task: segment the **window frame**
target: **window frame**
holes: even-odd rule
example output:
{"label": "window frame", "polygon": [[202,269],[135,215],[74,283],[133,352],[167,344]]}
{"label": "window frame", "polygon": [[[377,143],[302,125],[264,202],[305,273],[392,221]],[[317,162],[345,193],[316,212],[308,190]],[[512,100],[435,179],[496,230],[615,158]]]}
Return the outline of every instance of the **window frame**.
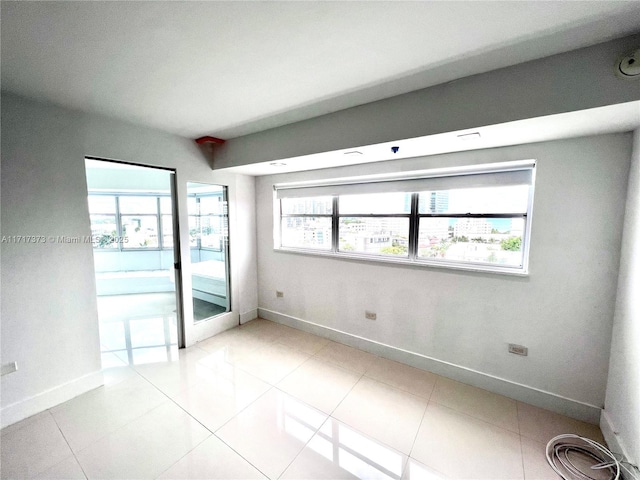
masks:
{"label": "window frame", "polygon": [[[529,275],[529,265],[531,230],[535,184],[536,159],[510,162],[416,172],[409,172],[403,175],[413,180],[421,178],[428,179],[437,176],[459,176],[471,174],[478,175],[495,172],[517,170],[530,170],[531,178],[529,185],[526,212],[518,213],[493,212],[489,213],[419,213],[419,191],[404,192],[411,194],[410,214],[340,214],[339,205],[340,195],[349,195],[345,193],[332,195],[332,214],[283,214],[278,190],[292,188],[319,187],[335,185],[342,187],[357,186],[367,182],[372,177],[353,177],[346,179],[332,179],[321,182],[282,183],[273,185],[273,210],[274,226],[273,231],[274,251],[304,254],[370,262],[387,263],[419,267],[430,267],[524,276]],[[523,218],[523,224],[521,254],[521,265],[509,265],[446,259],[437,259],[419,256],[419,243],[420,221],[424,218]],[[365,253],[340,250],[340,219],[345,218],[359,218],[392,218],[396,217],[409,218],[408,256],[401,256]],[[331,246],[330,250],[302,247],[294,247],[282,246],[282,219],[287,217],[331,217]],[[375,176],[375,181],[385,181],[385,176]],[[313,198],[319,195],[298,198]],[[459,188],[453,187],[448,190],[455,190]]]}
{"label": "window frame", "polygon": [[305,252],[309,250],[314,252],[331,253],[336,253],[335,233],[337,230],[336,220],[334,217],[337,210],[337,201],[336,197],[331,197],[332,207],[332,214],[326,214],[314,213],[306,214],[296,213],[284,214],[282,208],[282,204],[280,201],[276,201],[278,209],[278,237],[280,244],[283,237],[282,229],[283,219],[286,218],[331,218],[331,244],[329,249],[311,248],[285,246],[281,248],[294,251],[301,251]]}
{"label": "window frame", "polygon": [[[190,240],[190,250],[202,250],[216,252],[223,252],[225,248],[223,238],[228,237],[228,200],[222,192],[217,193],[193,193],[188,195],[188,198],[194,198],[197,213],[189,212],[187,217],[195,219],[196,227],[198,233],[196,237],[196,244],[192,246]],[[202,223],[200,219],[205,218],[217,218],[220,224],[221,232],[220,244],[219,248],[202,245]],[[222,204],[222,213],[208,213],[202,214],[200,208],[201,198],[217,197]]]}
{"label": "window frame", "polygon": [[[116,247],[105,248],[93,245],[94,250],[102,252],[124,252],[172,250],[174,245],[164,245],[163,230],[164,223],[161,216],[170,216],[172,214],[162,213],[161,206],[161,198],[171,198],[171,194],[136,192],[124,192],[98,191],[96,192],[88,192],[88,197],[107,196],[114,197],[115,201],[115,213],[88,212],[92,215],[104,215],[115,216],[117,230],[116,237],[122,239],[124,236],[124,230],[122,221],[122,217],[156,217],[156,228],[158,245],[154,247],[130,247],[126,243],[121,241],[115,242]],[[120,197],[150,197],[155,199],[156,213],[122,213],[120,206]]]}

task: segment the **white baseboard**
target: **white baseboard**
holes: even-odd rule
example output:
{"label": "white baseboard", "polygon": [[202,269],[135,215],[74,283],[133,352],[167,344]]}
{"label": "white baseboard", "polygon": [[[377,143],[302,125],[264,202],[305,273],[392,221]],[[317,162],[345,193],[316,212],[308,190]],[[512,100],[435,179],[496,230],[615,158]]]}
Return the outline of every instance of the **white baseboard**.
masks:
{"label": "white baseboard", "polygon": [[258,317],[258,309],[254,309],[247,312],[243,313],[240,314],[240,324],[243,324],[255,319]]}
{"label": "white baseboard", "polygon": [[536,406],[596,425],[600,422],[601,407],[586,403],[475,370],[414,352],[409,351],[291,316],[259,307],[258,312],[260,317],[314,334],[396,361],[496,393]]}
{"label": "white baseboard", "polygon": [[102,371],[97,371],[92,373],[58,386],[26,399],[3,407],[0,411],[1,428],[11,425],[17,422],[56,406],[84,393],[104,385],[104,381]]}
{"label": "white baseboard", "polygon": [[[623,439],[617,434],[617,430],[609,414],[605,408],[602,412],[599,425],[609,449],[614,453],[619,454],[618,459],[620,460],[629,461],[629,456],[625,447]],[[640,471],[636,470],[634,473],[633,468],[625,465],[626,468],[623,474],[625,480],[640,480]]]}

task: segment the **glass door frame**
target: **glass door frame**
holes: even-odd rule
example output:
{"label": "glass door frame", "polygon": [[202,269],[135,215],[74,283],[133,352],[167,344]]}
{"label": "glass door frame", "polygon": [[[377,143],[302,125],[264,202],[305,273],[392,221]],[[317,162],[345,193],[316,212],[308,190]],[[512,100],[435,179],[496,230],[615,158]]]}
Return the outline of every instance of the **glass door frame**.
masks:
{"label": "glass door frame", "polygon": [[[93,160],[123,165],[146,168],[165,171],[171,174],[169,178],[171,199],[173,236],[173,256],[175,295],[176,309],[177,339],[177,345],[179,349],[185,348],[186,340],[184,321],[184,298],[182,274],[180,231],[177,170],[175,168],[118,160],[86,155],[84,160]],[[164,233],[159,230],[158,235],[160,236]]]}
{"label": "glass door frame", "polygon": [[[198,320],[195,319],[195,305],[194,308],[194,324],[201,322],[205,322],[222,315],[229,314],[232,310],[231,268],[230,251],[230,228],[229,186],[224,184],[214,183],[195,182],[189,181],[187,184],[187,198],[195,196],[197,205],[201,203],[201,198],[211,196],[218,196],[217,194],[197,193],[189,193],[189,186],[199,185],[203,186],[221,187],[220,197],[223,203],[223,213],[214,215],[222,218],[222,241],[220,246],[221,252],[224,256],[225,266],[225,292],[227,307],[226,311],[209,317]],[[198,249],[201,249],[201,239],[199,236],[197,240]],[[189,249],[189,256],[192,260],[192,248],[190,244]],[[192,212],[188,211],[189,217],[193,216]],[[193,287],[192,290],[192,302],[195,297],[193,297]],[[189,208],[187,200],[187,210]],[[198,211],[198,216],[200,215],[200,211]],[[203,233],[200,230],[199,234]]]}
{"label": "glass door frame", "polygon": [[[187,246],[182,249],[183,259],[182,271],[184,272],[183,279],[184,316],[185,340],[187,347],[191,346],[231,328],[240,325],[239,307],[238,303],[239,293],[234,285],[234,269],[233,263],[234,249],[232,242],[236,226],[235,208],[236,188],[234,180],[225,175],[214,175],[210,178],[204,179],[199,176],[190,175],[186,178],[182,177],[179,182],[180,197],[181,203],[183,229],[181,233],[183,240],[182,244]],[[189,215],[187,202],[188,196],[188,187],[190,183],[223,187],[227,204],[227,238],[224,247],[226,254],[225,271],[227,282],[227,298],[229,307],[228,311],[197,322],[189,314],[193,315],[193,301],[189,302],[192,295],[192,281],[191,276],[192,266],[187,264],[191,259],[188,220]]]}

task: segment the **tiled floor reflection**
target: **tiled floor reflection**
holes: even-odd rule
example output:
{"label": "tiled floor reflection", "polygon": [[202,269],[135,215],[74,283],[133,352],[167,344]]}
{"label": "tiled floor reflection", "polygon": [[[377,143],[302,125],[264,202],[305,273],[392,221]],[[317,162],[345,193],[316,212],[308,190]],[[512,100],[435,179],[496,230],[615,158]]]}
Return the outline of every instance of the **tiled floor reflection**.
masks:
{"label": "tiled floor reflection", "polygon": [[316,433],[306,446],[289,467],[282,478],[292,479],[308,477],[329,479],[338,478],[367,478],[392,479],[401,480],[407,461],[407,456],[330,417]]}
{"label": "tiled floor reflection", "polygon": [[177,359],[177,321],[175,292],[103,296],[98,297],[98,309],[103,368],[118,366],[171,361]]}
{"label": "tiled floor reflection", "polygon": [[104,342],[111,350],[103,354],[105,386],[2,430],[1,478],[152,478],[175,479],[337,479],[348,478],[400,480],[462,478],[554,479],[555,475],[545,462],[545,441],[559,432],[579,434],[603,442],[598,427],[562,416],[264,320],[256,320],[180,351],[172,345],[170,311],[151,313],[148,302],[137,317],[125,320],[122,314],[136,309],[132,297],[129,306],[111,305],[112,318]]}

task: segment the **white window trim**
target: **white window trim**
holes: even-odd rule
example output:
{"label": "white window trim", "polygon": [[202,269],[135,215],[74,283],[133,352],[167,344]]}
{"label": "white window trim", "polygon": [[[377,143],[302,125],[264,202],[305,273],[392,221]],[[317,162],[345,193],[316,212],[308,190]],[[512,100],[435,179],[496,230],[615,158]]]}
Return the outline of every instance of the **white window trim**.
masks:
{"label": "white window trim", "polygon": [[[439,268],[520,276],[529,276],[530,243],[536,169],[536,159],[515,161],[405,172],[398,174],[384,174],[355,177],[346,177],[315,181],[281,183],[273,185],[273,229],[274,251],[356,261],[360,261],[425,268]],[[518,267],[428,258],[413,258],[413,259],[330,250],[285,247],[281,246],[281,220],[280,199],[286,191],[303,190],[314,192],[314,196],[319,196],[318,192],[327,187],[337,187],[341,192],[353,185],[356,191],[359,186],[365,184],[389,185],[396,182],[407,182],[407,185],[423,179],[433,179],[447,177],[459,177],[467,175],[477,175],[515,171],[530,170],[531,178],[525,223],[523,234],[523,249],[522,266]],[[291,196],[301,197],[300,193]]]}

